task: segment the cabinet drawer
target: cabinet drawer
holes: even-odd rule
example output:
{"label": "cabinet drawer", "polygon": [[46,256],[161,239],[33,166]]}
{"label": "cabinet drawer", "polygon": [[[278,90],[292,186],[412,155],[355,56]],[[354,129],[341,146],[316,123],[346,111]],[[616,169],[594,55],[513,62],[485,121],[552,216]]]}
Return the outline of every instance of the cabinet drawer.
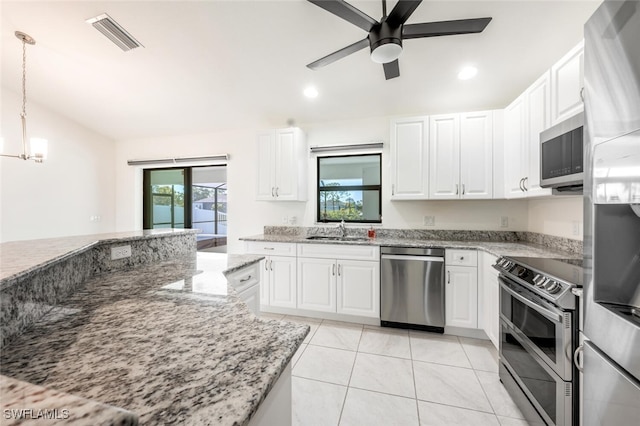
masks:
{"label": "cabinet drawer", "polygon": [[255,241],[246,241],[246,249],[247,253],[265,255],[289,256],[296,257],[296,243],[261,242]]}
{"label": "cabinet drawer", "polygon": [[369,260],[379,261],[379,246],[363,245],[333,244],[315,244],[311,243],[307,244],[302,243],[298,245],[297,254],[300,257],[325,258],[332,259]]}
{"label": "cabinet drawer", "polygon": [[231,273],[226,276],[228,283],[234,286],[239,293],[255,285],[259,284],[260,280],[260,276],[259,263],[254,264],[246,267]]}
{"label": "cabinet drawer", "polygon": [[445,256],[447,265],[460,266],[464,266],[477,267],[477,250],[460,250],[456,249],[452,250],[447,249]]}

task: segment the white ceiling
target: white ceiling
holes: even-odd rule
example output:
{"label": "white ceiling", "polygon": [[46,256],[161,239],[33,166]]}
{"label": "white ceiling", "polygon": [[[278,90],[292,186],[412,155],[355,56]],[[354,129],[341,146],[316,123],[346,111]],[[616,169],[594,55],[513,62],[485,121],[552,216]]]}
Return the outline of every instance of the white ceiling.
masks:
{"label": "white ceiling", "polygon": [[[367,36],[364,31],[303,0],[266,1],[9,1],[1,0],[2,90],[20,90],[22,44],[12,35],[16,29],[28,33],[38,42],[27,50],[28,99],[42,104],[110,138],[121,139],[214,132],[222,129],[261,125],[284,126],[290,118],[298,124],[391,115],[430,114],[504,107],[582,38],[582,26],[601,1],[423,1],[407,23],[491,16],[493,20],[482,34],[406,40],[400,62],[401,77],[386,82],[381,65],[371,62],[368,48],[315,72],[304,65]],[[84,20],[107,12],[146,47],[124,53]],[[353,5],[378,20],[381,16],[381,1],[351,1]],[[477,65],[480,74],[472,81],[459,81],[455,74],[465,64]],[[321,93],[315,100],[306,99],[301,91],[312,83]],[[396,3],[389,0],[388,11]]]}

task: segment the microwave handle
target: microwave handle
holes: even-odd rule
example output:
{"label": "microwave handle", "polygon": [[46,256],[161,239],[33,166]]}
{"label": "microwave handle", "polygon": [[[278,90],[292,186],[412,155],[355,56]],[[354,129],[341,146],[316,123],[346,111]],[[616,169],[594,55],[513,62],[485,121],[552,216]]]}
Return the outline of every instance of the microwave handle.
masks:
{"label": "microwave handle", "polygon": [[549,319],[557,323],[562,321],[562,316],[541,306],[529,300],[517,293],[510,289],[507,285],[500,281],[501,288],[515,298],[524,304],[530,307]]}

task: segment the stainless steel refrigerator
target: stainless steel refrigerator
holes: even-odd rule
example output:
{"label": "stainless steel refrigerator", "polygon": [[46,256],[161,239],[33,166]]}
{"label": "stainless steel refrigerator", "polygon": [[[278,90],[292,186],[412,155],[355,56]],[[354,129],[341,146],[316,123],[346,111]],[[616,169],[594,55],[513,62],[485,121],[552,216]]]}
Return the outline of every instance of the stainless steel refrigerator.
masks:
{"label": "stainless steel refrigerator", "polygon": [[624,425],[637,424],[640,419],[640,1],[604,1],[585,26],[585,110],[584,253],[585,285],[584,289],[583,402],[582,424],[587,425]]}

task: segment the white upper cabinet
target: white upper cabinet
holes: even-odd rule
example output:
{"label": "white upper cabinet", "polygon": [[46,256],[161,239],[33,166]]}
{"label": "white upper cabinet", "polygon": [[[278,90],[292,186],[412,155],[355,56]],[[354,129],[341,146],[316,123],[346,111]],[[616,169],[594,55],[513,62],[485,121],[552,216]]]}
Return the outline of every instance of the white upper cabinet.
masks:
{"label": "white upper cabinet", "polygon": [[430,149],[429,162],[429,198],[434,199],[455,199],[459,198],[460,190],[460,119],[459,114],[451,114],[447,115],[430,116],[429,130]]}
{"label": "white upper cabinet", "polygon": [[550,119],[551,115],[550,108],[551,104],[550,99],[550,84],[549,73],[546,73],[532,84],[526,92],[527,112],[527,120],[526,127],[528,143],[528,173],[524,185],[528,197],[551,195],[551,189],[540,187],[541,172],[540,167],[540,133],[550,127]]}
{"label": "white upper cabinet", "polygon": [[490,199],[493,195],[493,111],[483,111],[480,112],[431,116],[430,121],[430,173],[429,180],[430,188],[429,199]]}
{"label": "white upper cabinet", "polygon": [[539,133],[550,126],[550,93],[549,72],[546,72],[537,80],[519,97],[505,109],[504,118],[505,186],[505,194],[507,198],[519,198],[551,195],[551,190],[540,188],[540,144]]}
{"label": "white upper cabinet", "polygon": [[305,136],[300,128],[287,128],[268,131],[258,135],[258,166],[257,199],[273,201],[306,201],[307,149]]}
{"label": "white upper cabinet", "polygon": [[493,195],[493,157],[494,123],[492,111],[481,111],[483,112],[465,113],[460,115],[460,169],[461,199],[490,199]]}
{"label": "white upper cabinet", "polygon": [[429,160],[428,137],[429,133],[428,129],[429,123],[428,117],[415,117],[411,118],[396,119],[391,121],[390,149],[391,165],[391,200],[414,200],[427,199],[429,195],[428,179],[429,175],[428,170]]}
{"label": "white upper cabinet", "polygon": [[554,125],[584,110],[582,97],[584,66],[584,42],[582,41],[570,51],[551,68],[551,121],[550,125]]}

